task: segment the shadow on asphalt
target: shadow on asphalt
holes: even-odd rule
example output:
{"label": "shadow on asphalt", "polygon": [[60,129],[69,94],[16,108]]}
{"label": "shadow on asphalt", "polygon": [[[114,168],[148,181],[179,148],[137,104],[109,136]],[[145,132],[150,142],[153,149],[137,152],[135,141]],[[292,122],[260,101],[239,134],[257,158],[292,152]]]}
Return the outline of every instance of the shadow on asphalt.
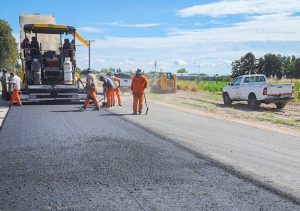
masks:
{"label": "shadow on asphalt", "polygon": [[101,114],[98,116],[133,116],[133,114],[131,113],[123,114],[109,113],[107,114]]}
{"label": "shadow on asphalt", "polygon": [[77,110],[69,110],[55,111],[50,111],[48,112],[61,113],[74,112],[79,112],[90,111],[88,110],[81,110],[75,109]]}

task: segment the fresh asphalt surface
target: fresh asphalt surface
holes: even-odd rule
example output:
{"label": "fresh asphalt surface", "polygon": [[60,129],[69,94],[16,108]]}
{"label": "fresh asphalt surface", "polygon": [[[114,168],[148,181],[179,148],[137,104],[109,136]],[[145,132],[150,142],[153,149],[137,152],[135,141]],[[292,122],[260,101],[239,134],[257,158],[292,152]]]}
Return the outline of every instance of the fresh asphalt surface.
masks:
{"label": "fresh asphalt surface", "polygon": [[[20,108],[15,106],[10,110],[0,133],[0,210],[10,210],[81,209],[110,210],[300,210],[299,204],[272,191],[222,168],[201,154],[187,149],[184,143],[173,142],[166,134],[148,130],[136,123],[143,119],[150,118],[155,113],[155,109],[149,110],[149,116],[131,116],[126,108],[95,111],[89,110],[81,112],[80,105],[26,105]],[[220,125],[211,125],[206,125],[216,131]],[[141,118],[133,122],[132,118]],[[160,119],[165,119],[161,114]],[[113,114],[114,110],[119,114]],[[183,121],[178,115],[179,121]]]}

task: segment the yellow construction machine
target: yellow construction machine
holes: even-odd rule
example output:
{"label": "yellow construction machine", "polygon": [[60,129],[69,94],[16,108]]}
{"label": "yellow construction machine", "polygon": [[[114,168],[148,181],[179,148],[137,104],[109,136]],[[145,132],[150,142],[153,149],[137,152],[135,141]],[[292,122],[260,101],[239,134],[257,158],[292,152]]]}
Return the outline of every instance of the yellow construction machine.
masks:
{"label": "yellow construction machine", "polygon": [[175,93],[177,88],[177,78],[176,74],[174,74],[170,72],[162,72],[161,71],[155,80],[155,82],[151,89],[151,92],[160,93]]}

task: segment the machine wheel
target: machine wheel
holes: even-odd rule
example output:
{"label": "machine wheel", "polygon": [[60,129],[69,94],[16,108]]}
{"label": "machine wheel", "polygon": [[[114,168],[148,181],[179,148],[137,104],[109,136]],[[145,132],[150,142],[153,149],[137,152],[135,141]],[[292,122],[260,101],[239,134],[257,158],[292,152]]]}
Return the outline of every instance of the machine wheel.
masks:
{"label": "machine wheel", "polygon": [[249,105],[251,109],[256,109],[260,104],[260,102],[258,102],[256,97],[255,94],[250,94],[248,98],[248,105]]}
{"label": "machine wheel", "polygon": [[281,102],[275,103],[275,104],[278,110],[279,109],[283,109],[285,106],[287,102],[283,101],[285,102]]}
{"label": "machine wheel", "polygon": [[223,100],[225,105],[231,105],[233,101],[233,99],[232,101],[228,93],[226,92],[224,93],[223,94]]}

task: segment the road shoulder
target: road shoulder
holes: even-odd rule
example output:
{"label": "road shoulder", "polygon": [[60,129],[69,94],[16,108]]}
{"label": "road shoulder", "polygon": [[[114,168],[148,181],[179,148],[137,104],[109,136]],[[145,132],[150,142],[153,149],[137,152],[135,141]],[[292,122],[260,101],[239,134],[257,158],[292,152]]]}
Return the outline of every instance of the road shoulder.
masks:
{"label": "road shoulder", "polygon": [[[9,110],[9,108],[7,102],[1,99],[0,100],[0,129],[1,129],[7,114]],[[1,98],[1,94],[0,96]]]}
{"label": "road shoulder", "polygon": [[[289,127],[288,125],[280,124],[273,124],[271,121],[275,119],[282,119],[287,111],[287,109],[281,112],[272,109],[270,110],[263,108],[257,111],[248,110],[244,108],[237,108],[233,106],[233,108],[228,108],[221,106],[219,106],[219,102],[217,102],[218,106],[214,105],[217,103],[206,99],[197,97],[197,99],[191,98],[189,96],[190,92],[182,92],[179,94],[187,96],[185,97],[178,97],[177,95],[165,96],[166,95],[160,96],[150,95],[150,99],[148,99],[149,102],[161,105],[182,111],[196,114],[217,119],[225,120],[254,127],[268,131],[279,133],[296,137],[300,137],[300,132],[297,127]],[[286,114],[289,115],[296,115],[298,118],[298,113],[296,114]],[[260,117],[251,118],[256,115]],[[265,122],[264,118],[269,119]],[[236,105],[243,107],[243,105]]]}

